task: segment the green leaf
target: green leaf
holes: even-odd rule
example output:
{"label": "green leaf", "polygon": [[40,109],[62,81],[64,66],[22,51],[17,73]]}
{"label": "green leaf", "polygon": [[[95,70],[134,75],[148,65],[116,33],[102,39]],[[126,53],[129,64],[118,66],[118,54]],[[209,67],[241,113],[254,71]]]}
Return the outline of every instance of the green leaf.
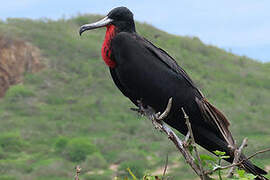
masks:
{"label": "green leaf", "polygon": [[222,156],[219,158],[223,159],[227,159],[231,157],[229,156]]}
{"label": "green leaf", "polygon": [[256,176],[252,174],[248,173],[245,173],[245,176],[250,180],[256,179],[255,178]]}
{"label": "green leaf", "polygon": [[203,154],[201,154],[200,157],[201,160],[206,161],[210,161],[214,162],[217,160],[215,158],[209,155]]}
{"label": "green leaf", "polygon": [[227,153],[217,150],[213,152],[218,156],[222,156],[226,154]]}
{"label": "green leaf", "polygon": [[245,176],[245,171],[243,170],[237,170],[237,172],[240,178],[244,178]]}

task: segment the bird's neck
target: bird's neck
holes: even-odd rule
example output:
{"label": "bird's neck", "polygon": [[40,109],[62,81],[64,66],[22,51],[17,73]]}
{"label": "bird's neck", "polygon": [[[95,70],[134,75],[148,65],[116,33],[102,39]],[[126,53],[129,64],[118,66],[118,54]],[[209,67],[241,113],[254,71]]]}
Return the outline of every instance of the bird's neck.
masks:
{"label": "bird's neck", "polygon": [[104,61],[110,68],[114,68],[116,65],[115,61],[113,60],[112,59],[111,52],[112,54],[111,49],[111,42],[112,38],[116,35],[116,28],[114,25],[111,25],[107,26],[107,28],[105,37],[102,47],[102,53],[101,51],[102,57]]}

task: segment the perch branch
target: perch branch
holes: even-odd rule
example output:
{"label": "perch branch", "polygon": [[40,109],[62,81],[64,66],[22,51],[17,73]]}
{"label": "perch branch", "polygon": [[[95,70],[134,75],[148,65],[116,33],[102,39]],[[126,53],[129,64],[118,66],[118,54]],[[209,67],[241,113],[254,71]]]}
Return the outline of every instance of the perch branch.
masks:
{"label": "perch branch", "polygon": [[[182,141],[174,132],[171,128],[166,125],[163,121],[168,115],[171,109],[172,103],[172,98],[170,98],[168,102],[167,106],[165,110],[162,114],[160,112],[156,113],[154,109],[152,107],[148,106],[145,108],[140,100],[138,103],[139,109],[131,109],[145,116],[149,119],[151,120],[155,127],[161,131],[163,131],[168,137],[175,145],[180,152],[184,157],[186,161],[194,171],[202,180],[208,179],[210,178],[206,175],[205,175],[201,167],[203,166],[201,164],[199,160],[199,167],[195,162],[195,160],[189,151],[188,147],[185,146],[186,142]],[[190,131],[185,139],[189,139],[189,137],[192,133],[192,131],[190,127]]]}
{"label": "perch branch", "polygon": [[[163,121],[169,114],[172,106],[172,98],[170,98],[168,102],[167,107],[163,113],[158,112],[157,114],[152,107],[148,106],[145,108],[140,100],[138,103],[139,109],[131,108],[131,110],[135,111],[146,117],[151,120],[156,129],[163,131],[174,144],[183,156],[186,161],[197,175],[199,176],[201,180],[206,180],[210,179],[208,175],[213,173],[219,170],[230,169],[228,173],[227,177],[232,177],[236,166],[240,166],[245,160],[250,159],[259,154],[265,152],[270,151],[270,148],[265,149],[257,152],[253,154],[247,158],[240,161],[239,160],[241,154],[243,149],[247,146],[247,138],[244,138],[243,142],[242,142],[241,146],[234,151],[234,159],[232,164],[225,166],[216,166],[213,170],[205,171],[203,169],[201,160],[197,149],[195,145],[194,137],[189,118],[183,108],[181,108],[185,118],[188,129],[187,135],[185,137],[182,141],[174,132],[170,127],[166,125]],[[191,140],[191,144],[193,147],[196,154],[196,158],[198,159],[198,164],[196,163],[194,158],[191,154],[188,148],[187,143],[190,138]],[[163,175],[167,169],[167,165],[166,164]]]}
{"label": "perch branch", "polygon": [[198,160],[198,162],[201,174],[200,175],[201,179],[205,180],[203,166],[202,168],[202,164],[199,153],[198,152],[197,148],[195,144],[195,141],[193,133],[191,126],[191,124],[189,120],[189,118],[185,111],[184,110],[183,106],[181,109],[184,115],[185,121],[186,119],[186,124],[188,128],[188,131],[187,136],[190,136],[191,138],[191,145],[193,146],[196,156],[196,157]]}

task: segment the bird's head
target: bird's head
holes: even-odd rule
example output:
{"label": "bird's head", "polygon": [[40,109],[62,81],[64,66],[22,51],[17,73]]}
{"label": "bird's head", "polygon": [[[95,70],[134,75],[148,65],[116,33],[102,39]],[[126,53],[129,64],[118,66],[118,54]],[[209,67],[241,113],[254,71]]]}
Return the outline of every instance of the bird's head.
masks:
{"label": "bird's head", "polygon": [[80,35],[85,31],[108,26],[113,25],[116,27],[119,32],[125,31],[126,32],[135,32],[135,24],[133,18],[133,14],[128,8],[124,7],[118,7],[113,9],[104,17],[104,18],[99,21],[90,24],[86,24],[82,26],[81,26],[79,31]]}

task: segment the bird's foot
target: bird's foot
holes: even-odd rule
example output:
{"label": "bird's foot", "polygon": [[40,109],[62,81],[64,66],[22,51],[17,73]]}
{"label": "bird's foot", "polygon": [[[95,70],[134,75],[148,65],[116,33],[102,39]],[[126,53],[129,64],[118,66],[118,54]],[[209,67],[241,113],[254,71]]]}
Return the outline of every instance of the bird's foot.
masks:
{"label": "bird's foot", "polygon": [[134,111],[141,115],[144,115],[143,111],[140,107],[138,108],[130,108],[130,110]]}
{"label": "bird's foot", "polygon": [[130,108],[131,110],[136,112],[143,116],[143,115],[147,115],[146,112],[147,114],[147,109],[149,108],[145,108],[143,104],[142,105],[142,100],[137,100],[138,108]]}
{"label": "bird's foot", "polygon": [[162,122],[168,115],[171,109],[172,105],[172,98],[170,98],[168,102],[167,106],[164,112],[162,113],[160,112],[156,113],[156,111],[151,107],[147,105],[148,106],[143,105],[142,101],[140,100],[137,101],[138,107],[139,108],[129,108],[132,110],[140,114],[148,117],[152,120],[152,125],[153,123],[154,128],[159,130],[162,131]]}

